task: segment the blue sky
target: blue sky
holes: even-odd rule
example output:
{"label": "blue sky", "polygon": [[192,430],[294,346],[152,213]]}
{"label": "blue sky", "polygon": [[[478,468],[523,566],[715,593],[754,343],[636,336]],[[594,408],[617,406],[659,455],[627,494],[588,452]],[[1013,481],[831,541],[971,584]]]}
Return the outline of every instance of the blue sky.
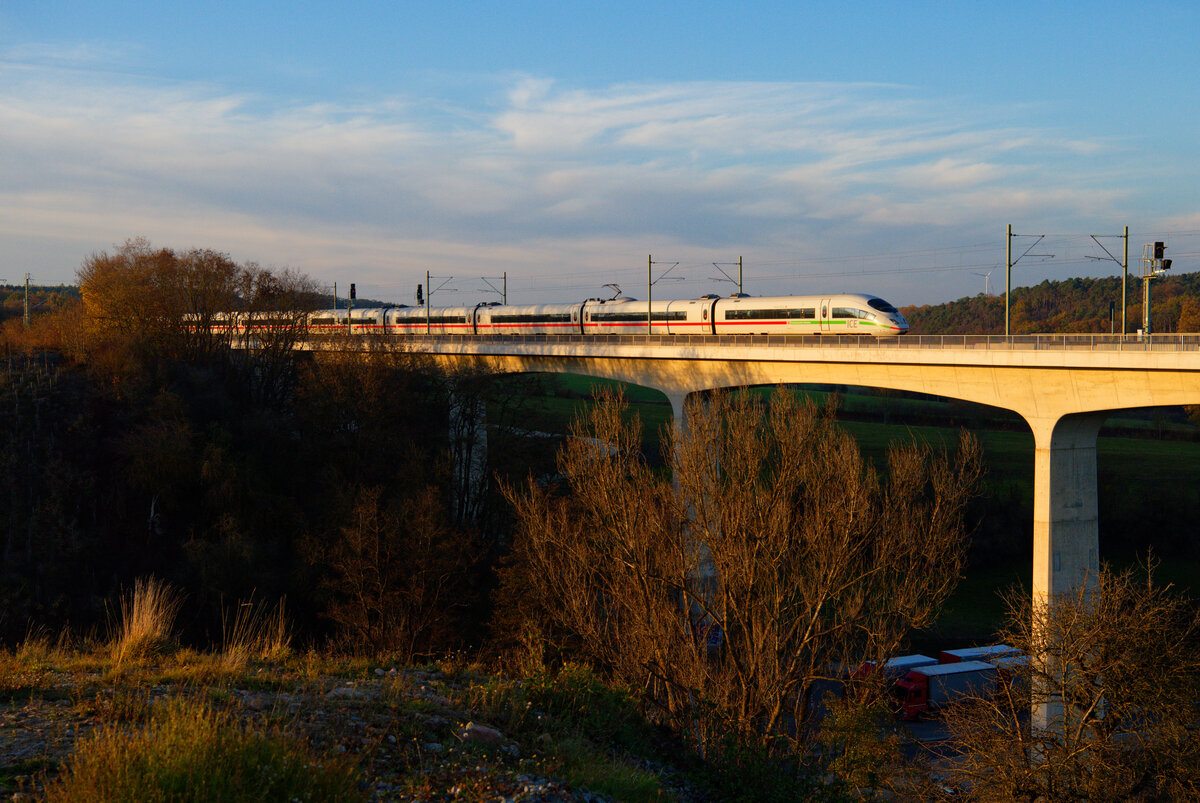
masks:
{"label": "blue sky", "polygon": [[[1005,225],[1045,239],[1014,270],[1014,285],[1119,271],[1088,236],[1130,229],[1132,272],[1144,241],[1166,240],[1178,271],[1195,270],[1200,256],[1200,55],[1200,4],[1188,3],[776,3],[227,3],[39,2],[12,0],[0,5],[0,280],[70,283],[85,257],[138,235],[172,248],[211,247],[244,261],[299,270],[326,284],[357,282],[360,294],[405,303],[430,270],[446,304],[491,299],[480,278],[507,274],[510,302],[564,300],[602,294],[608,282],[644,298],[647,254],[655,259],[656,298],[733,290],[711,263],[745,262],[746,291],[756,294],[855,290],[879,293],[897,303],[933,303],[982,291],[1003,288]],[[1035,241],[1019,237],[1018,254]]]}

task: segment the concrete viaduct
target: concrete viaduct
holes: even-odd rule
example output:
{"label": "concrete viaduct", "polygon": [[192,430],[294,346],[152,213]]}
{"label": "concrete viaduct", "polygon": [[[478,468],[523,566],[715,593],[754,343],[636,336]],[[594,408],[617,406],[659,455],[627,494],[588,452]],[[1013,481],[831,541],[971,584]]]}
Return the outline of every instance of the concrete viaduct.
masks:
{"label": "concrete viaduct", "polygon": [[609,378],[657,389],[668,398],[677,421],[682,421],[684,400],[689,393],[721,388],[792,383],[840,384],[911,391],[1010,409],[1029,423],[1035,439],[1033,593],[1041,599],[1079,587],[1098,567],[1097,434],[1104,420],[1115,410],[1200,403],[1200,345],[1195,337],[1159,336],[1152,344],[1107,336],[931,336],[890,339],[806,338],[775,336],[627,336],[603,337],[508,337],[434,336],[405,339],[405,350],[429,354],[443,364],[502,372],[559,372]]}

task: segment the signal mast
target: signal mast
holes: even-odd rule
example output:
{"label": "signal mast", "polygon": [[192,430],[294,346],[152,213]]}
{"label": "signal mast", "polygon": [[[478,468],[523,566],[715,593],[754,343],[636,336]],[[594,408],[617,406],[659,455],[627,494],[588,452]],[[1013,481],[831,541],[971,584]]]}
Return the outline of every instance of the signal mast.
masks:
{"label": "signal mast", "polygon": [[1142,264],[1143,298],[1143,333],[1146,338],[1151,337],[1151,286],[1153,281],[1162,277],[1166,270],[1171,270],[1172,260],[1163,256],[1167,246],[1161,241],[1157,241],[1152,244],[1143,244]]}

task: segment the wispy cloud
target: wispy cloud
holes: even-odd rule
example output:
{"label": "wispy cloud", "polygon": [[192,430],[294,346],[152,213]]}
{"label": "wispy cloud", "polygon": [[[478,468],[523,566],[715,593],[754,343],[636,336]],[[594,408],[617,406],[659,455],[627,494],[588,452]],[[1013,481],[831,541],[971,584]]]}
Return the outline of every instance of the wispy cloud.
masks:
{"label": "wispy cloud", "polygon": [[62,241],[64,250],[88,251],[142,233],[163,244],[211,246],[265,262],[286,262],[329,278],[375,276],[380,286],[431,270],[543,275],[569,259],[582,273],[624,263],[649,249],[668,249],[704,264],[715,252],[756,254],[766,262],[829,251],[838,242],[879,250],[955,226],[970,234],[1033,208],[1053,220],[1109,215],[1122,195],[1104,182],[1105,143],[1014,125],[995,110],[923,96],[911,88],[868,84],[702,83],[620,85],[592,90],[565,88],[543,78],[516,77],[502,93],[450,117],[423,99],[396,96],[356,105],[283,105],[209,86],[168,84],[60,66],[89,59],[87,52],[35,58],[29,50],[0,60],[0,238],[18,245],[22,237]]}
{"label": "wispy cloud", "polygon": [[0,55],[0,59],[11,68],[20,69],[43,67],[72,68],[82,68],[91,71],[107,66],[111,67],[121,62],[128,51],[128,46],[122,47],[104,43],[92,42],[75,42],[67,44],[29,42],[10,46]]}

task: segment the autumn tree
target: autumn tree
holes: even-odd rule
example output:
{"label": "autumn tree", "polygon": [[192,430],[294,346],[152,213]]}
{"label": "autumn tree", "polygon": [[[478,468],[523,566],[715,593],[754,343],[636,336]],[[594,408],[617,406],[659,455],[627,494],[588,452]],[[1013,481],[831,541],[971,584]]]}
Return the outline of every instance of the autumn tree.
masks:
{"label": "autumn tree", "polygon": [[[1094,585],[1056,596],[1046,604],[1034,605],[1026,590],[1014,591],[1009,597],[1008,625],[998,638],[1035,658],[1009,667],[1014,676],[996,694],[951,711],[947,719],[953,736],[964,749],[962,757],[948,765],[945,790],[959,799],[1065,801],[1200,800],[1200,733],[1196,731],[1200,680],[1200,620],[1195,606],[1169,588],[1155,584],[1151,570],[1115,572],[1106,568],[1096,576]],[[1028,715],[1031,704],[1051,713],[1047,728],[1031,727]]]}
{"label": "autumn tree", "polygon": [[169,248],[154,248],[146,239],[130,239],[112,253],[101,251],[86,259],[78,274],[91,351],[119,375],[159,358],[202,362],[227,354],[233,338],[242,335],[248,376],[256,378],[251,390],[267,400],[279,394],[282,385],[294,377],[290,351],[304,334],[305,316],[317,300],[317,287],[310,279],[290,271],[271,272],[252,263],[237,265],[225,254],[206,249],[177,252]]}
{"label": "autumn tree", "polygon": [[157,355],[182,356],[211,347],[211,322],[219,311],[234,308],[238,267],[223,255],[208,251],[194,251],[179,256],[170,248],[154,248],[144,239],[129,240],[113,253],[99,252],[86,259],[77,275],[93,349],[120,352],[115,356],[127,360],[138,360]]}
{"label": "autumn tree", "polygon": [[1200,333],[1200,299],[1192,297],[1184,297],[1180,303],[1180,311],[1176,331],[1180,333]]}
{"label": "autumn tree", "polygon": [[518,515],[517,560],[505,581],[525,586],[551,626],[571,635],[586,655],[644,694],[647,704],[705,753],[730,732],[767,746],[796,751],[807,738],[813,693],[819,681],[839,679],[845,666],[891,654],[911,629],[929,624],[959,577],[966,539],[962,514],[979,472],[979,447],[966,435],[952,461],[916,447],[893,448],[883,481],[831,415],[780,390],[767,402],[750,393],[717,394],[707,402],[689,403],[687,426],[670,438],[671,478],[658,475],[639,455],[639,423],[625,420],[622,402],[607,397],[576,427],[558,462],[564,485],[558,492],[531,481],[523,490],[508,490]]}

